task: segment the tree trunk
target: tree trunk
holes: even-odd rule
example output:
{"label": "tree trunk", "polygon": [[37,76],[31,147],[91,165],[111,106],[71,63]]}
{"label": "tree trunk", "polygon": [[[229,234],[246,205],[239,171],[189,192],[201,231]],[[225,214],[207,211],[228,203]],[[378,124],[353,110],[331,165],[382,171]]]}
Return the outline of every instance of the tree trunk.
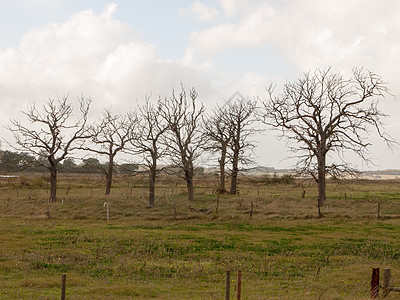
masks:
{"label": "tree trunk", "polygon": [[57,165],[51,165],[50,168],[50,186],[51,184],[50,193],[50,202],[56,202],[57,186]]}
{"label": "tree trunk", "polygon": [[193,184],[194,170],[193,165],[189,162],[188,162],[185,167],[184,173],[185,175],[185,180],[187,185],[188,193],[188,198],[189,202],[194,201],[194,188]]}
{"label": "tree trunk", "polygon": [[114,156],[112,155],[110,155],[109,158],[108,170],[107,174],[106,185],[106,190],[105,195],[109,195],[111,191],[112,181],[113,171],[113,167],[114,163],[113,160]]}
{"label": "tree trunk", "polygon": [[154,207],[155,201],[155,190],[156,172],[156,165],[154,161],[153,160],[153,164],[150,168],[149,173],[150,171],[149,178],[149,205],[150,207]]}
{"label": "tree trunk", "polygon": [[318,207],[319,217],[323,217],[320,211],[320,209],[323,205],[326,199],[326,159],[325,155],[321,154],[318,157]]}
{"label": "tree trunk", "polygon": [[193,180],[193,176],[189,176],[191,177],[187,177],[186,180],[188,191],[188,200],[191,201],[189,202],[194,201],[194,191]]}
{"label": "tree trunk", "polygon": [[234,153],[232,162],[232,166],[231,183],[230,194],[236,194],[237,192],[237,185],[238,169],[238,165],[239,155],[238,151],[234,151]]}
{"label": "tree trunk", "polygon": [[221,158],[219,159],[220,175],[220,184],[218,193],[220,193],[221,194],[226,192],[225,185],[225,169],[226,153],[226,149],[222,149],[221,154]]}

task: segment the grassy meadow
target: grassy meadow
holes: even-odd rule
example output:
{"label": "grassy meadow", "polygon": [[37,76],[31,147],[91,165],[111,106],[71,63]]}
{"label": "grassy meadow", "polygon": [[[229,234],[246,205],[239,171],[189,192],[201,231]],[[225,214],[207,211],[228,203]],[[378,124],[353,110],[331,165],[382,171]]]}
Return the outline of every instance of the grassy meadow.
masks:
{"label": "grassy meadow", "polygon": [[[104,196],[104,181],[99,175],[60,175],[57,203],[48,203],[49,184],[45,174],[23,174],[17,178],[1,178],[0,185],[0,299],[60,299],[61,274],[67,274],[67,299],[224,299],[225,271],[231,270],[231,299],[235,299],[236,271],[242,269],[242,299],[369,299],[371,267],[392,268],[393,285],[400,286],[400,181],[348,181],[345,185],[329,182],[327,192],[328,199],[322,209],[325,218],[317,219],[317,187],[311,182],[292,182],[269,177],[241,177],[239,185],[239,195],[215,195],[217,177],[196,178],[196,199],[192,204],[187,201],[184,182],[174,176],[160,176],[157,186],[156,207],[147,208],[147,178],[143,176],[118,176],[110,196]],[[110,220],[106,220],[105,202],[109,204]],[[391,293],[386,299],[399,299],[400,294]],[[377,206],[380,202],[380,219],[377,218]],[[51,218],[45,214],[48,208]]]}

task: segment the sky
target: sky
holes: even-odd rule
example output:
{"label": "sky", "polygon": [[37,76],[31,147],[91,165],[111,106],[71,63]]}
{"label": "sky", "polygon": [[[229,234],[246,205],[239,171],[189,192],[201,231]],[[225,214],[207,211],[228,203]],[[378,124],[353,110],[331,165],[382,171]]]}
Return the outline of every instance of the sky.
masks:
{"label": "sky", "polygon": [[[200,98],[210,113],[217,103],[221,104],[237,91],[246,97],[266,99],[265,87],[274,82],[278,87],[288,81],[293,81],[309,70],[330,67],[346,76],[355,67],[362,67],[378,74],[385,80],[394,97],[381,99],[380,108],[390,116],[385,120],[387,133],[400,142],[400,99],[400,85],[400,0],[346,0],[145,0],[0,0],[0,134],[8,141],[11,137],[6,128],[10,118],[24,120],[22,112],[32,103],[42,104],[46,99],[68,96],[74,100],[82,95],[93,98],[91,115],[95,118],[105,106],[119,112],[134,108],[150,95],[153,100],[171,95],[171,90],[180,86],[195,87]],[[292,155],[286,151],[286,143],[276,139],[276,132],[267,129],[257,140],[256,161],[259,165],[281,168],[290,167],[294,162],[284,159]],[[362,170],[400,169],[399,149],[390,150],[372,133],[368,139],[373,145],[369,151],[374,165],[367,165],[350,155],[349,159]],[[3,141],[2,148],[8,148]]]}

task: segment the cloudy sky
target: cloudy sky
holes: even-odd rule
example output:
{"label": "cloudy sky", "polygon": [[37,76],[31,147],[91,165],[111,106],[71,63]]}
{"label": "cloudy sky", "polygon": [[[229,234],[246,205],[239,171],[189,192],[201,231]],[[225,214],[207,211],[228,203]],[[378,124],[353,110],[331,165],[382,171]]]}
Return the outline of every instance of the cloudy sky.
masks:
{"label": "cloudy sky", "polygon": [[[272,82],[279,84],[297,79],[304,71],[331,66],[337,71],[348,74],[354,66],[366,68],[382,76],[395,96],[400,99],[400,1],[396,0],[210,0],[114,0],[0,0],[0,66],[1,136],[8,138],[9,134],[4,128],[11,118],[23,119],[21,112],[32,102],[40,103],[49,97],[61,97],[67,93],[74,99],[82,94],[93,99],[93,115],[105,107],[111,107],[117,111],[136,106],[149,94],[154,98],[170,95],[172,87],[179,87],[180,83],[198,90],[200,99],[210,110],[237,91],[247,97],[265,97],[265,86]],[[279,168],[290,166],[290,162],[283,160],[287,155],[284,142],[275,140],[275,132],[268,131],[258,139],[259,145],[257,152],[259,164]],[[374,145],[370,151],[376,165],[366,166],[355,160],[359,167],[365,169],[400,168],[399,150],[389,151],[373,134],[370,138]],[[393,137],[400,142],[400,101],[387,96],[381,103],[382,110],[389,114],[386,129]]]}

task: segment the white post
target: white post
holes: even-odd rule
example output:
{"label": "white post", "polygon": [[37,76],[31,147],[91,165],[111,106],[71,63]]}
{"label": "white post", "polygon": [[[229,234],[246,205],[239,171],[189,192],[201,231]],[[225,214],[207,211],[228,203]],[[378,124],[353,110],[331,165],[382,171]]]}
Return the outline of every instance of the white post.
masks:
{"label": "white post", "polygon": [[108,202],[104,202],[104,205],[103,205],[106,209],[106,216],[108,222],[109,220],[109,206]]}

